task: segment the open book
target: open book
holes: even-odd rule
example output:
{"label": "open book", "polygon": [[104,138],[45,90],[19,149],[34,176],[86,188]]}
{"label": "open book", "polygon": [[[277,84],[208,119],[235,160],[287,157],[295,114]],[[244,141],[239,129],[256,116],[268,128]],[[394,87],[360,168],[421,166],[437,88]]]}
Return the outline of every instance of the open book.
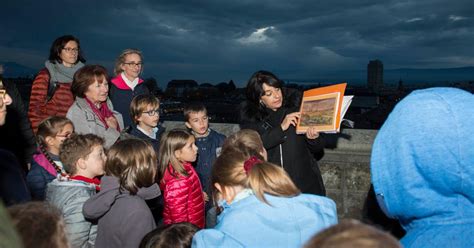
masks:
{"label": "open book", "polygon": [[309,127],[316,127],[319,132],[330,133],[335,133],[340,131],[341,123],[346,112],[352,101],[353,96],[344,96],[344,94],[347,83],[338,84],[324,87],[322,87],[304,91],[302,102],[300,109],[301,116],[297,124],[296,132],[300,134],[305,133]]}

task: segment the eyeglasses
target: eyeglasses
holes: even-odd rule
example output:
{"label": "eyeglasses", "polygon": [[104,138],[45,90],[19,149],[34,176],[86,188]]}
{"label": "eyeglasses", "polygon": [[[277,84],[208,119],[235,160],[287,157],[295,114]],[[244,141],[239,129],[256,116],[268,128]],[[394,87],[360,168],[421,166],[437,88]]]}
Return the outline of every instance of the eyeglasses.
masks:
{"label": "eyeglasses", "polygon": [[145,113],[149,115],[150,116],[160,115],[160,110],[158,109],[154,109],[156,110],[145,111],[147,112],[143,112],[141,113]]}
{"label": "eyeglasses", "polygon": [[56,137],[67,138],[68,138],[74,133],[68,133],[64,134],[56,134]]}
{"label": "eyeglasses", "polygon": [[71,48],[67,47],[66,49],[66,47],[62,49],[69,53],[73,52],[77,52],[75,53],[79,52],[80,49],[78,48]]}
{"label": "eyeglasses", "polygon": [[127,65],[131,67],[135,66],[139,67],[143,66],[143,63],[141,62],[137,63],[131,62],[124,62],[123,64]]}

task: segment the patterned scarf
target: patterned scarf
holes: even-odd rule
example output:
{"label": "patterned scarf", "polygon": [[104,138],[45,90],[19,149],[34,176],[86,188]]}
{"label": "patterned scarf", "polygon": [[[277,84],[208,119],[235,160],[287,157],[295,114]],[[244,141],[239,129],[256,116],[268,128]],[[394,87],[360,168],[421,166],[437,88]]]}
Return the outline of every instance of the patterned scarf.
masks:
{"label": "patterned scarf", "polygon": [[[112,111],[108,108],[107,103],[105,102],[100,103],[100,108],[97,108],[95,104],[93,103],[86,97],[85,99],[93,111],[99,119],[104,125],[107,130],[109,128],[107,123],[106,120],[106,119],[110,117],[114,117],[115,118]],[[118,125],[116,130],[120,132],[120,128]]]}

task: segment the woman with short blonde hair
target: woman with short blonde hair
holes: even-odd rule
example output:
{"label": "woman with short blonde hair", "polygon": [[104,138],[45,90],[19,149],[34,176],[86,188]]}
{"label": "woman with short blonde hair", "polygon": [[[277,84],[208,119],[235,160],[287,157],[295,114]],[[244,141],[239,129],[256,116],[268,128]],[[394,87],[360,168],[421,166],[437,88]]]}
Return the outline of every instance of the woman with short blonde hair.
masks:
{"label": "woman with short blonde hair", "polygon": [[144,80],[139,77],[143,70],[143,57],[141,51],[136,49],[124,49],[116,59],[114,71],[116,76],[111,79],[110,98],[116,110],[123,115],[124,123],[125,127],[131,126],[135,126],[135,124],[129,115],[129,109],[132,99],[136,96],[144,94],[149,94],[150,92],[144,83]]}

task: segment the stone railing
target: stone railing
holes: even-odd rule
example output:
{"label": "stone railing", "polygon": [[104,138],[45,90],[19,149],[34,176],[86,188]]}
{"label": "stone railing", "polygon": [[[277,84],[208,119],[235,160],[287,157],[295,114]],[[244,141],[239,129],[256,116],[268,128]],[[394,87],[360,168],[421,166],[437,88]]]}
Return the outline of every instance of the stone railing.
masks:
{"label": "stone railing", "polygon": [[[335,201],[337,205],[339,218],[353,218],[360,219],[365,198],[370,185],[370,153],[377,130],[345,129],[340,133],[334,134],[324,135],[326,146],[323,157],[319,162],[320,167],[328,196]],[[239,130],[239,124],[221,123],[211,123],[209,127],[227,136],[231,135]],[[180,128],[185,128],[183,122],[165,121],[164,125],[167,129]]]}

